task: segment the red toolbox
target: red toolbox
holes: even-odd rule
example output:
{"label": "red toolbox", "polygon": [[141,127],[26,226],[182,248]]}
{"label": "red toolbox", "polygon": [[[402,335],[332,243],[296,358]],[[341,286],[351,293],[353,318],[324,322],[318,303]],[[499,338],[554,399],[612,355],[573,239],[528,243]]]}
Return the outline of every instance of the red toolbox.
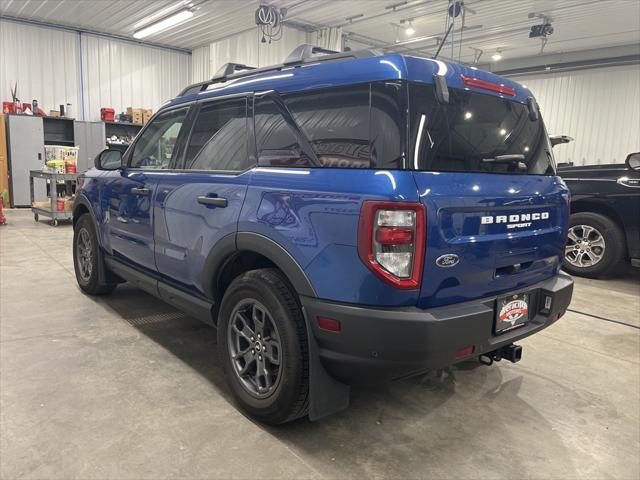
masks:
{"label": "red toolbox", "polygon": [[101,120],[104,121],[114,121],[115,117],[115,110],[112,108],[101,108]]}

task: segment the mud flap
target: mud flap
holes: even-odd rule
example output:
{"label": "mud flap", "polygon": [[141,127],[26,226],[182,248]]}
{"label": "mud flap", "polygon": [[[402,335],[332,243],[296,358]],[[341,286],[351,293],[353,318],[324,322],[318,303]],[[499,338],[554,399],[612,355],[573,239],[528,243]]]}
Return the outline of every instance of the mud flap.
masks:
{"label": "mud flap", "polygon": [[303,313],[307,327],[307,331],[309,346],[309,411],[308,416],[311,421],[315,421],[332,414],[345,409],[349,406],[350,392],[350,387],[338,381],[328,374],[321,362],[319,355],[319,348],[311,329],[306,311],[303,306]]}

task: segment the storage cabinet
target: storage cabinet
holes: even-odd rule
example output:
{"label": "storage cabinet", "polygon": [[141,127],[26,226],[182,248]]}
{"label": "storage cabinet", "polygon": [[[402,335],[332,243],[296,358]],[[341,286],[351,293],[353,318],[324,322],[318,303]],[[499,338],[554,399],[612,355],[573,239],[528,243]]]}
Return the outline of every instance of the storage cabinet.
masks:
{"label": "storage cabinet", "polygon": [[[29,186],[30,178],[29,174],[30,170],[41,169],[44,162],[44,145],[45,141],[44,134],[43,118],[24,115],[8,115],[6,119],[7,127],[9,170],[9,187],[12,207],[30,207],[30,190]],[[46,187],[41,184],[36,187],[35,199],[42,199],[46,197]]]}
{"label": "storage cabinet", "polygon": [[101,151],[105,149],[106,141],[105,122],[75,121],[74,130],[75,143],[79,148],[77,164],[77,169],[78,173],[83,173],[94,166],[94,159]]}

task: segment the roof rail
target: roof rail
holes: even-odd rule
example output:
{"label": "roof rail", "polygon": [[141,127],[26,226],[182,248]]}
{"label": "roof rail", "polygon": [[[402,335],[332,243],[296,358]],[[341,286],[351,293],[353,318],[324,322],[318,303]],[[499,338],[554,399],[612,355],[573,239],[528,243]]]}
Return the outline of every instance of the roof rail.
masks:
{"label": "roof rail", "polygon": [[237,71],[256,70],[256,67],[248,66],[243,64],[235,63],[226,63],[218,70],[212,79],[215,79],[219,77],[225,77],[231,75]]}
{"label": "roof rail", "polygon": [[297,47],[286,57],[285,61],[281,64],[259,68],[251,67],[243,64],[231,63],[224,64],[211,79],[191,85],[185,88],[178,96],[182,96],[206,90],[208,86],[234,79],[265,72],[279,70],[285,68],[312,62],[325,62],[348,58],[365,58],[378,55],[380,54],[373,50],[361,50],[342,52],[337,52],[308,44],[304,44]]}
{"label": "roof rail", "polygon": [[285,59],[284,64],[288,66],[298,64],[321,61],[330,61],[345,58],[364,58],[379,55],[376,51],[366,49],[353,51],[340,52],[327,49],[309,44],[302,44],[294,49]]}

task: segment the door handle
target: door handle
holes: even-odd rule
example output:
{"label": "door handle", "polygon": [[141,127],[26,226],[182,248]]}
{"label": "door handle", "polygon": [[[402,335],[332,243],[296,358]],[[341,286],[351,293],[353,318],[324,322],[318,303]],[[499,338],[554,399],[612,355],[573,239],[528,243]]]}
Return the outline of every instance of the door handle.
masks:
{"label": "door handle", "polygon": [[144,196],[149,196],[150,192],[150,189],[146,188],[141,188],[133,187],[132,189],[131,187],[131,192],[133,195]]}
{"label": "door handle", "polygon": [[219,207],[223,208],[227,207],[228,203],[227,199],[221,197],[197,196],[197,202],[201,204]]}

